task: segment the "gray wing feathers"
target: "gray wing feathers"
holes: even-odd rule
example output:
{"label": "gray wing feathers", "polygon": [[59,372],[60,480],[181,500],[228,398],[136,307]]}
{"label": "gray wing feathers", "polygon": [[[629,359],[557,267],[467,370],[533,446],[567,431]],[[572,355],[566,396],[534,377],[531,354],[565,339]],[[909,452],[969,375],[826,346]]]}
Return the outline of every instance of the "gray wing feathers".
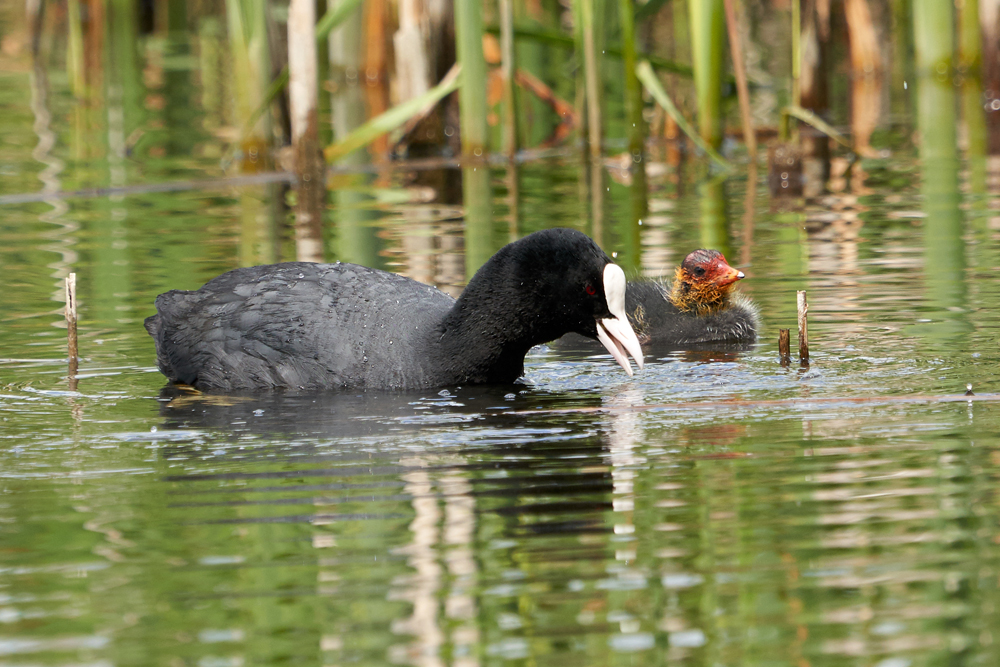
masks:
{"label": "gray wing feathers", "polygon": [[275,266],[236,270],[214,279],[197,292],[171,291],[156,299],[159,314],[147,320],[146,327],[157,342],[158,363],[162,372],[175,381],[221,390],[280,388],[320,389],[341,386],[396,386],[403,383],[402,359],[415,354],[425,355],[434,325],[453,304],[452,298],[433,288],[396,275],[348,264],[316,265],[294,263]]}

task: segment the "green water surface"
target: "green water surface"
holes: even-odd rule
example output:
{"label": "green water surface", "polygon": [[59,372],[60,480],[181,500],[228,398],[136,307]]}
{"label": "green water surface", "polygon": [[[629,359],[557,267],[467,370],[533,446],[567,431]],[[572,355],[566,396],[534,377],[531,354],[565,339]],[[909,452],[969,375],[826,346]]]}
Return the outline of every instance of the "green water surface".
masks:
{"label": "green water surface", "polygon": [[[917,108],[926,139],[919,149],[902,140],[885,159],[862,161],[849,185],[807,200],[771,199],[761,174],[711,181],[694,166],[651,173],[648,215],[634,220],[633,193],[617,171],[603,172],[604,201],[595,211],[589,172],[571,155],[518,166],[487,170],[476,214],[464,215],[460,171],[370,170],[334,175],[324,230],[326,257],[393,270],[457,293],[479,262],[507,242],[537,229],[562,225],[587,231],[633,275],[668,278],[685,253],[710,242],[749,275],[742,287],[762,308],[762,342],[748,351],[656,352],[631,380],[601,351],[539,347],[528,356],[523,385],[406,393],[240,398],[167,394],[142,322],[160,291],[193,288],[234,267],[296,257],[283,183],[213,182],[234,174],[192,58],[153,42],[119,91],[96,106],[77,105],[58,69],[42,82],[32,69],[0,73],[0,653],[0,665],[174,666],[313,665],[489,665],[920,666],[1000,664],[999,404],[985,401],[897,400],[918,395],[961,397],[969,383],[986,400],[997,390],[1000,236],[986,162],[966,152],[935,116],[934,90]],[[795,291],[809,290],[812,364],[781,367],[774,349],[778,328],[795,328]],[[75,391],[67,383],[61,281],[70,270],[78,273],[82,363]],[[119,187],[110,195],[18,198],[19,194]]]}

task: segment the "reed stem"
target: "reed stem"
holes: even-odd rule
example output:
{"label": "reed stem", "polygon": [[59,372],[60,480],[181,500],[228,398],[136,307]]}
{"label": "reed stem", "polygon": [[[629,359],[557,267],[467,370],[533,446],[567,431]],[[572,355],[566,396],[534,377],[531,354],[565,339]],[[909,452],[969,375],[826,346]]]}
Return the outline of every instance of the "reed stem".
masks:
{"label": "reed stem", "polygon": [[65,309],[64,313],[67,326],[68,370],[68,378],[74,383],[78,368],[78,342],[77,319],[76,273],[70,273],[65,279]]}
{"label": "reed stem", "polygon": [[501,63],[503,81],[503,112],[504,118],[502,150],[508,157],[513,158],[518,149],[518,135],[514,78],[516,70],[516,65],[514,45],[513,0],[499,0],[500,20]]}
{"label": "reed stem", "polygon": [[722,137],[721,94],[724,36],[724,15],[723,0],[689,0],[689,13],[691,29],[692,55],[697,102],[699,131],[701,138],[715,149],[721,147]]}
{"label": "reed stem", "polygon": [[737,84],[737,89],[744,139],[750,159],[756,162],[757,156],[757,148],[750,107],[749,92],[741,38],[739,33],[736,6],[737,0],[724,0],[727,28],[729,36],[732,61]]}
{"label": "reed stem", "polygon": [[595,0],[580,0],[583,40],[585,82],[587,115],[589,152],[592,160],[600,160],[602,153],[602,127],[600,94],[601,90],[599,66],[596,51],[594,8]]}
{"label": "reed stem", "polygon": [[641,85],[636,74],[637,56],[633,0],[619,0],[620,17],[621,23],[623,60],[625,73],[625,104],[629,149],[634,159],[641,165],[645,138],[645,131],[642,108]]}
{"label": "reed stem", "polygon": [[790,364],[790,329],[779,329],[779,342],[778,342],[780,362],[782,366],[786,366]]}
{"label": "reed stem", "polygon": [[235,99],[236,125],[245,129],[241,141],[242,158],[241,167],[245,173],[262,170],[270,131],[269,115],[255,111],[263,106],[265,110],[270,69],[265,14],[266,0],[227,0],[226,4],[229,40],[232,56]]}
{"label": "reed stem", "polygon": [[68,0],[67,7],[67,22],[68,30],[67,53],[67,71],[73,95],[78,99],[83,99],[86,95],[86,77],[83,42],[82,14],[79,0]]}
{"label": "reed stem", "polygon": [[319,262],[323,260],[322,215],[325,204],[325,169],[319,147],[318,110],[318,68],[315,29],[315,4],[313,0],[290,0],[288,23],[288,38],[289,100],[291,116],[292,140],[296,158],[297,183],[296,188],[296,248],[299,261]]}
{"label": "reed stem", "polygon": [[463,73],[463,82],[459,90],[461,144],[463,156],[483,156],[488,149],[487,102],[486,88],[487,76],[486,64],[482,48],[483,28],[480,0],[455,0],[455,11],[456,40],[458,61],[461,65]]}
{"label": "reed stem", "polygon": [[808,326],[807,318],[808,310],[807,294],[805,290],[798,290],[797,295],[798,337],[800,363],[804,364],[808,364],[809,360]]}
{"label": "reed stem", "polygon": [[645,143],[646,129],[643,114],[642,89],[636,73],[637,50],[633,0],[619,0],[619,9],[621,25],[625,82],[624,88],[625,94],[626,130],[629,152],[631,159],[631,215],[622,238],[629,240],[633,251],[627,254],[628,260],[637,268],[640,264],[640,226],[648,211],[648,192],[646,178]]}
{"label": "reed stem", "polygon": [[792,31],[791,35],[792,61],[792,101],[795,106],[801,106],[800,82],[801,72],[801,0],[791,0],[791,11]]}

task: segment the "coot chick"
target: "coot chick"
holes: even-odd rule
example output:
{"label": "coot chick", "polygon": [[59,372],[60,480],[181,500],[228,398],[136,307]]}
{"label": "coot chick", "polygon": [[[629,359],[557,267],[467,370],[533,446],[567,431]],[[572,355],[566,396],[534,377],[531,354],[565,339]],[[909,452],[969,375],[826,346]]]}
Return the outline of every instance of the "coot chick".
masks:
{"label": "coot chick", "polygon": [[700,249],[689,253],[676,271],[673,283],[669,286],[656,282],[628,282],[625,299],[627,316],[641,342],[659,347],[681,347],[709,343],[751,343],[755,341],[760,322],[758,309],[751,300],[735,291],[736,282],[745,277],[743,273],[729,266],[722,254],[716,250]]}
{"label": "coot chick", "polygon": [[351,264],[288,263],[237,269],[211,280],[197,291],[170,291],[156,298],[157,315],[147,318],[144,325],[155,341],[159,369],[172,381],[201,389],[233,392],[290,389],[311,391],[338,388],[410,389],[466,384],[511,383],[523,374],[523,359],[530,348],[572,331],[601,341],[630,376],[629,354],[642,369],[642,353],[636,336],[625,317],[625,274],[588,236],[570,229],[552,229],[531,234],[502,248],[474,275],[457,301],[439,290],[398,275]]}

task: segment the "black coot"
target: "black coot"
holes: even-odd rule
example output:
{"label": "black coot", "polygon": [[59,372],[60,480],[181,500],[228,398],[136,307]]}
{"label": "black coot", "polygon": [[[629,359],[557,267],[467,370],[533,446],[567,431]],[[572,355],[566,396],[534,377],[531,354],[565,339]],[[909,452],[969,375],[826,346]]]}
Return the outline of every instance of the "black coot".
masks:
{"label": "black coot", "polygon": [[728,265],[723,255],[715,250],[700,249],[690,252],[677,270],[673,282],[670,286],[654,282],[628,282],[625,299],[627,316],[641,342],[659,347],[682,347],[710,343],[725,343],[746,344],[755,342],[760,319],[757,308],[751,300],[735,291],[735,283],[744,278],[744,274]]}
{"label": "black coot", "polygon": [[288,263],[231,270],[194,291],[170,291],[156,298],[157,313],[144,322],[156,343],[158,367],[172,381],[205,390],[254,391],[277,389],[385,388],[400,389],[482,383],[511,383],[523,374],[523,358],[530,348],[572,331],[600,341],[631,376],[628,354],[642,367],[642,351],[624,313],[625,279],[623,271],[586,235],[570,229],[552,229],[532,234],[501,249],[475,274],[457,301],[439,290],[398,275],[350,264]]}

